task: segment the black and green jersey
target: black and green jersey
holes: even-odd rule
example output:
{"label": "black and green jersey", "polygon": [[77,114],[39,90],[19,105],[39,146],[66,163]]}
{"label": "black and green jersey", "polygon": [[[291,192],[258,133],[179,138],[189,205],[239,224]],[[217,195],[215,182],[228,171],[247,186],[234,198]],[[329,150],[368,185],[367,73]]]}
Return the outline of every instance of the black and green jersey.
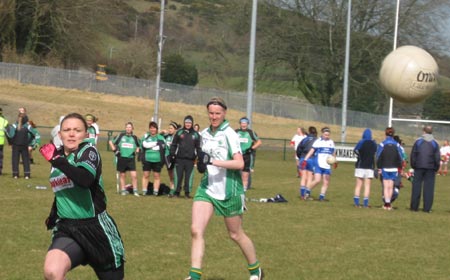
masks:
{"label": "black and green jersey", "polygon": [[[50,177],[50,184],[55,194],[56,200],[57,213],[60,218],[75,219],[80,219],[91,218],[106,210],[106,197],[104,192],[103,181],[101,174],[102,167],[100,155],[95,147],[90,144],[85,140],[79,147],[77,151],[66,156],[61,153],[61,157],[52,162],[52,167]],[[94,183],[89,186],[82,186],[76,183],[85,180],[78,178],[76,170],[80,168],[84,169],[85,174],[92,177]]]}
{"label": "black and green jersey", "polygon": [[243,130],[241,129],[236,129],[236,132],[238,135],[241,147],[242,153],[244,154],[252,147],[253,143],[259,139],[259,138],[255,132],[250,129]]}
{"label": "black and green jersey", "polygon": [[141,148],[143,153],[144,151],[145,161],[149,162],[153,162],[157,163],[162,161],[162,156],[164,155],[165,149],[165,140],[163,136],[159,134],[157,134],[153,136],[149,133],[146,133],[141,139]]}
{"label": "black and green jersey", "polygon": [[113,141],[114,145],[118,148],[120,152],[120,156],[123,158],[134,158],[135,154],[137,148],[139,148],[139,141],[135,135],[131,134],[129,135],[125,133],[122,133],[116,137]]}

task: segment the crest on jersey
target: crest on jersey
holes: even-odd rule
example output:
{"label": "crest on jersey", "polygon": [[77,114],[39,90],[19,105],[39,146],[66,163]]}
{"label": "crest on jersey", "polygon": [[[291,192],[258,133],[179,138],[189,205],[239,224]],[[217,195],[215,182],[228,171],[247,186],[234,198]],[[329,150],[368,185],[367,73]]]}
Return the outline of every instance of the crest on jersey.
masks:
{"label": "crest on jersey", "polygon": [[90,151],[89,154],[89,159],[92,161],[96,161],[97,159],[97,153],[93,151]]}

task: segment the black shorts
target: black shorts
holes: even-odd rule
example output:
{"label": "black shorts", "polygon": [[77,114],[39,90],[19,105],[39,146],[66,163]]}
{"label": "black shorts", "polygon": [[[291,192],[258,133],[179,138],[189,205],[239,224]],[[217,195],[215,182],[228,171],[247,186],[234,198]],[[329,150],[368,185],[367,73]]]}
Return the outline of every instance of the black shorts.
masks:
{"label": "black shorts", "polygon": [[143,171],[153,171],[159,173],[160,173],[163,165],[161,162],[152,162],[144,161],[143,164]]}
{"label": "black shorts", "polygon": [[60,249],[68,254],[72,262],[72,268],[79,265],[84,265],[88,264],[93,267],[95,271],[105,272],[114,270],[119,272],[124,263],[124,249],[120,234],[114,221],[105,211],[94,218],[82,219],[62,219],[58,221],[56,226],[53,231],[53,239],[49,250],[54,249]]}
{"label": "black shorts", "polygon": [[[80,265],[87,265],[87,260],[86,255],[81,247],[74,239],[67,237],[55,237],[48,250],[57,249],[64,251],[69,257],[71,262],[71,269],[72,269]],[[119,268],[101,269],[102,268],[93,267],[98,279],[107,280],[120,280],[124,279],[124,265],[122,264]]]}
{"label": "black shorts", "polygon": [[135,171],[136,171],[136,167],[135,158],[128,158],[118,157],[117,161],[117,165],[116,169],[118,172]]}
{"label": "black shorts", "polygon": [[242,171],[246,172],[250,172],[251,166],[252,166],[253,156],[251,153],[245,153],[243,156],[244,163],[244,167]]}

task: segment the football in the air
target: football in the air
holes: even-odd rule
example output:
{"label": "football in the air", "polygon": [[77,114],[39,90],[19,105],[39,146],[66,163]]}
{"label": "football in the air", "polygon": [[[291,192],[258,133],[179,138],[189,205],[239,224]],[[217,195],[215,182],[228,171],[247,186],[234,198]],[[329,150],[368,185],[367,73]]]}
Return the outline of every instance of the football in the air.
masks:
{"label": "football in the air", "polygon": [[409,45],[400,47],[388,54],[383,61],[380,70],[379,77],[381,84],[388,94],[395,100],[404,103],[418,103],[424,100],[434,92],[438,83],[438,66],[434,58],[426,51],[418,47]]}

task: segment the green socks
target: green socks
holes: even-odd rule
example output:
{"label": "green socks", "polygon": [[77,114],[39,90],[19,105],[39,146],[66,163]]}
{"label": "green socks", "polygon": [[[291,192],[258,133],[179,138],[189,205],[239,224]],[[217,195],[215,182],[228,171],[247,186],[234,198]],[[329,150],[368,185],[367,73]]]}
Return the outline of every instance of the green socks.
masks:
{"label": "green socks", "polygon": [[202,275],[202,270],[198,268],[191,267],[189,274],[189,276],[190,276],[192,280],[200,280]]}
{"label": "green socks", "polygon": [[257,261],[253,264],[248,264],[248,269],[250,273],[250,275],[259,275],[260,271],[260,265],[259,261]]}

